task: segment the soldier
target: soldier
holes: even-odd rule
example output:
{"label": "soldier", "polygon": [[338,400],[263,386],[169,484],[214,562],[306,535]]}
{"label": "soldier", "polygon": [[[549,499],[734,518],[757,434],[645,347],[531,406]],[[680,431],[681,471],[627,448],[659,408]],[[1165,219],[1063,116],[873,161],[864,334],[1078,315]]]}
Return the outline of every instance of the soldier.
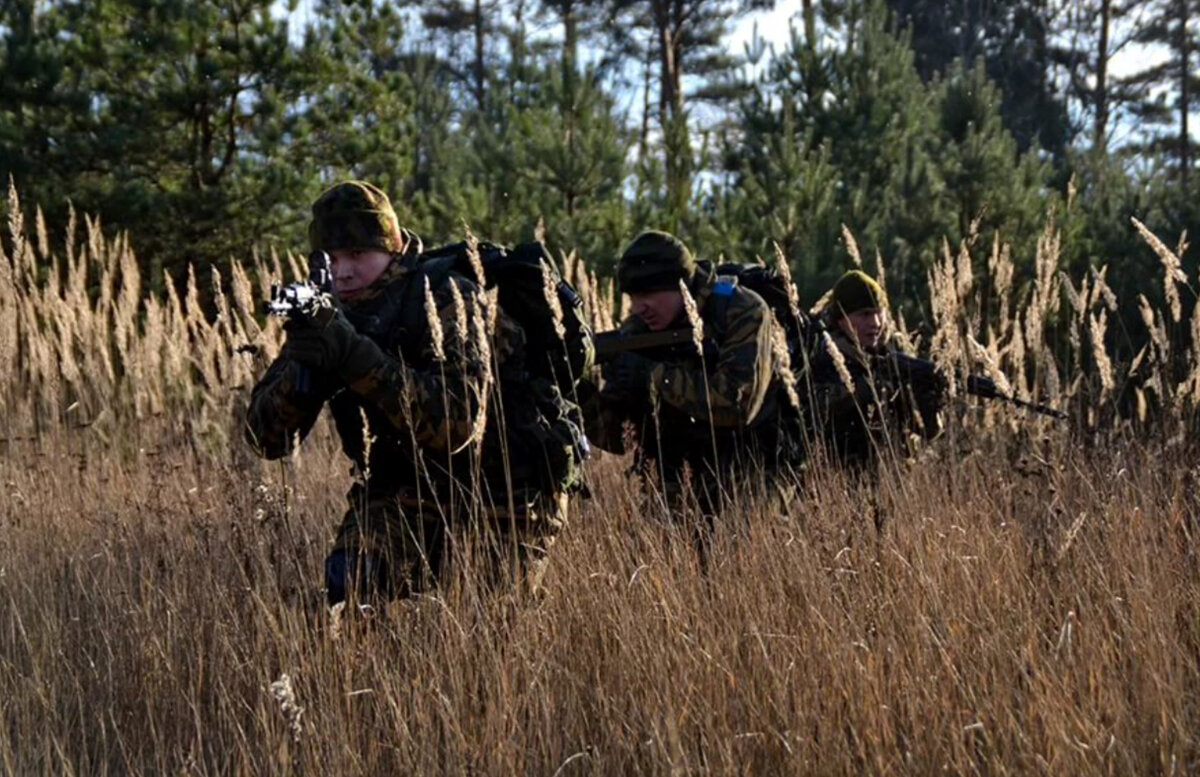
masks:
{"label": "soldier", "polygon": [[[666,232],[648,231],[637,237],[622,255],[618,268],[618,287],[632,301],[632,315],[620,325],[624,336],[682,328],[691,330],[701,349],[688,337],[686,343],[659,350],[627,351],[603,366],[602,388],[584,404],[589,436],[598,447],[615,452],[625,451],[625,427],[631,423],[637,445],[636,470],[660,481],[671,502],[679,498],[685,472],[690,472],[691,483],[707,521],[711,521],[736,477],[775,471],[784,461],[780,425],[780,403],[786,401],[780,386],[780,363],[772,341],[775,323],[767,304],[755,293],[737,285],[736,278],[715,276],[709,264],[697,261],[686,245]],[[701,332],[695,332],[692,316],[699,319]]]}
{"label": "soldier", "polygon": [[940,410],[944,402],[943,388],[935,382],[916,385],[902,379],[901,372],[889,357],[893,350],[886,342],[885,292],[875,280],[859,270],[846,272],[835,285],[821,316],[829,335],[822,347],[818,346],[812,360],[811,384],[812,422],[832,454],[844,463],[859,467],[875,459],[880,448],[904,455],[911,451],[911,434],[928,439],[941,432]]}
{"label": "soldier", "polygon": [[504,453],[537,462],[527,447],[540,443],[505,428],[502,422],[538,413],[526,398],[538,392],[532,389],[497,400],[504,372],[523,375],[524,343],[521,329],[501,311],[489,312],[487,298],[472,280],[452,270],[434,275],[421,261],[419,240],[400,226],[386,194],[368,183],[355,181],[333,186],[314,203],[309,231],[311,247],[331,255],[334,304],[324,316],[289,319],[283,351],[253,390],[247,417],[247,438],[261,457],[285,457],[310,430],[324,405],[329,406],[345,454],[353,463],[354,484],[348,495],[349,506],[325,565],[325,581],[331,606],[356,593],[360,601],[424,591],[443,572],[449,533],[465,528],[485,538],[490,553],[516,563],[530,587],[537,590],[549,547],[565,520],[566,495],[536,467],[510,468]]}

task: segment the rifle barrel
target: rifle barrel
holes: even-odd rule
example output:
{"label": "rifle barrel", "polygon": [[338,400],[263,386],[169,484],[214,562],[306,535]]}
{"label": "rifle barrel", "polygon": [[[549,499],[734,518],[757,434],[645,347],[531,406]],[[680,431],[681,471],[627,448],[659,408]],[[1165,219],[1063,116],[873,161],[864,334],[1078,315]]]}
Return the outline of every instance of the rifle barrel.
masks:
{"label": "rifle barrel", "polygon": [[[1068,415],[1064,412],[1050,407],[1044,404],[1022,400],[1001,391],[993,380],[984,375],[966,375],[965,385],[967,394],[986,399],[1000,400],[1027,410],[1059,419],[1067,419]],[[911,380],[924,381],[937,379],[937,366],[934,362],[905,354],[896,353],[891,356]]]}

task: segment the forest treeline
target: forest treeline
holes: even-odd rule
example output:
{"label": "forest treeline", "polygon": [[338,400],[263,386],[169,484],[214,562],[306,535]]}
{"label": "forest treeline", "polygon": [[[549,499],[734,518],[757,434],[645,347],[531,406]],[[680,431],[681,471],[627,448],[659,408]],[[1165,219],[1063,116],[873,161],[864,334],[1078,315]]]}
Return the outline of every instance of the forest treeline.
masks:
{"label": "forest treeline", "polygon": [[[49,239],[61,239],[73,208],[129,235],[148,287],[255,252],[304,249],[308,204],[327,184],[350,176],[371,179],[393,195],[403,221],[433,244],[462,236],[464,226],[497,242],[528,239],[542,221],[552,248],[575,251],[603,275],[630,237],[646,226],[675,230],[705,256],[749,260],[783,249],[807,303],[815,300],[849,260],[843,224],[868,256],[884,262],[893,299],[915,321],[925,313],[927,268],[963,241],[1009,243],[1018,271],[1029,268],[1048,221],[1061,232],[1061,268],[1073,273],[1108,264],[1108,280],[1128,300],[1161,298],[1156,258],[1130,225],[1134,215],[1160,236],[1195,232],[1194,157],[1187,112],[1197,101],[1198,0],[800,0],[786,44],[733,51],[726,42],[734,23],[772,0],[310,0],[0,0],[0,173],[44,213]],[[1109,65],[1132,46],[1165,52],[1163,63],[1117,77]]]}

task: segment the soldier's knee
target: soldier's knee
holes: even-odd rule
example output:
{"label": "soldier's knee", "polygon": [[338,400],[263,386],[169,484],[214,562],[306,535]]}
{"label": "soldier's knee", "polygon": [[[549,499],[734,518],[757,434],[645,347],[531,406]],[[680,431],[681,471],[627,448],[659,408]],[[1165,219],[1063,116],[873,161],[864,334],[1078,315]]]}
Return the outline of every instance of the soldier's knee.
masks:
{"label": "soldier's knee", "polygon": [[388,596],[388,580],[387,567],[383,560],[374,554],[361,552],[354,549],[343,549],[339,548],[330,553],[325,562],[325,579],[327,591],[327,601],[330,606],[346,601],[352,591],[360,601],[367,601],[378,596]]}

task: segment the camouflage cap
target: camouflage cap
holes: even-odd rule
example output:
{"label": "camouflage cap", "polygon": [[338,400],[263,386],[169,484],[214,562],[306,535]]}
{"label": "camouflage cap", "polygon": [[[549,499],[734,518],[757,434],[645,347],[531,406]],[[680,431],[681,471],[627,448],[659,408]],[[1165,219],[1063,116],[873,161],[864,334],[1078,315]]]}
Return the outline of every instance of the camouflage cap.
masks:
{"label": "camouflage cap", "polygon": [[838,281],[833,288],[830,304],[832,312],[847,316],[863,309],[883,309],[886,305],[886,297],[883,289],[875,280],[860,270],[847,271]]}
{"label": "camouflage cap", "polygon": [[680,281],[691,281],[696,269],[696,260],[685,244],[675,236],[661,231],[651,230],[642,233],[630,244],[621,257],[617,269],[618,285],[621,292],[631,294],[673,289],[677,289]]}
{"label": "camouflage cap", "polygon": [[403,240],[396,215],[386,194],[378,188],[364,181],[348,181],[329,188],[313,203],[309,234],[311,249],[329,251],[357,248],[375,248],[394,253],[403,250]]}

